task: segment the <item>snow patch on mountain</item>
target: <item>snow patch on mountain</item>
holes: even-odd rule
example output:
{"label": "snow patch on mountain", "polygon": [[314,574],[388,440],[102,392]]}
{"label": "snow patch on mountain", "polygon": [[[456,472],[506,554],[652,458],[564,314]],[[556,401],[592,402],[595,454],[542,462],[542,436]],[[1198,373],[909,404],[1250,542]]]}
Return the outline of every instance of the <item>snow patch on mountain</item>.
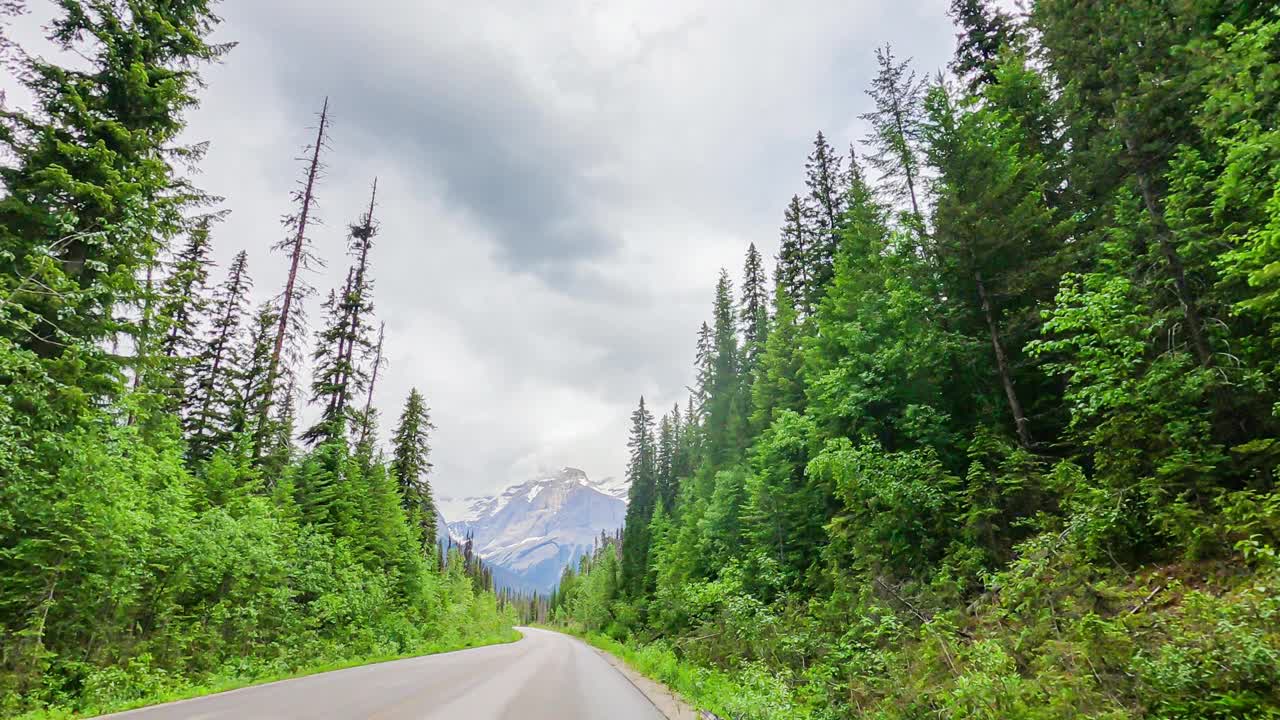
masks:
{"label": "snow patch on mountain", "polygon": [[475,552],[489,564],[504,570],[497,575],[507,579],[507,584],[523,589],[547,591],[557,583],[562,568],[591,552],[602,532],[611,534],[621,527],[625,514],[626,485],[611,478],[593,483],[581,469],[566,467],[505,489],[497,496],[440,499],[445,515],[454,519],[448,525],[453,537],[472,535]]}

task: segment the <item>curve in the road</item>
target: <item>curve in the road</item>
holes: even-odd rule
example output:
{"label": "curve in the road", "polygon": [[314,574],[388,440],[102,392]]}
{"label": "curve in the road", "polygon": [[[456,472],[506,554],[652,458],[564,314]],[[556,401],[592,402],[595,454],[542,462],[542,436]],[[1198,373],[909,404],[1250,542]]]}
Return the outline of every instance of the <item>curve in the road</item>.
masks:
{"label": "curve in the road", "polygon": [[541,629],[519,628],[525,638],[517,642],[351,668],[293,679],[106,716],[122,720],[300,720],[318,718],[344,720],[558,720],[663,720],[664,715],[629,681],[589,647],[575,638]]}

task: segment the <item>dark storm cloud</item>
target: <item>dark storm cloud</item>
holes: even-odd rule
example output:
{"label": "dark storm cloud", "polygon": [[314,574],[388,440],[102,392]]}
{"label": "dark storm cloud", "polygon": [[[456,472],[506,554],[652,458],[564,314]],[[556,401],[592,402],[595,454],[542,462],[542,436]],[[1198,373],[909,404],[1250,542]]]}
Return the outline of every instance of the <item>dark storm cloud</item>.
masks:
{"label": "dark storm cloud", "polygon": [[[592,174],[592,169],[613,162],[608,145],[584,131],[581,118],[554,109],[529,84],[514,57],[486,44],[428,43],[406,46],[379,36],[386,29],[378,24],[338,26],[294,23],[295,16],[257,7],[266,33],[279,39],[272,53],[281,59],[281,86],[292,96],[284,100],[309,111],[321,95],[330,94],[336,118],[335,137],[341,137],[343,151],[375,154],[417,171],[424,188],[433,186],[443,200],[471,214],[492,234],[498,261],[511,270],[534,273],[567,291],[611,292],[578,272],[577,263],[609,257],[619,248],[620,238],[593,211],[615,198],[620,190],[609,178]],[[272,26],[286,19],[290,25]]]}

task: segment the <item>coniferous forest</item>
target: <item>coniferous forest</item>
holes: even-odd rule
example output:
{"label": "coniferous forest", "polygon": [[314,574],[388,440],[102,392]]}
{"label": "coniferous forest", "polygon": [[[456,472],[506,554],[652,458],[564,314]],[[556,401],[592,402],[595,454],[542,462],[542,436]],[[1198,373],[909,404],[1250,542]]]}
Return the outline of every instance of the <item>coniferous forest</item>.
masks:
{"label": "coniferous forest", "polygon": [[986,0],[953,0],[958,50],[945,72],[927,76],[887,46],[875,50],[866,137],[847,150],[816,134],[799,194],[782,202],[780,248],[772,278],[753,246],[741,272],[720,272],[709,318],[698,333],[691,396],[668,411],[638,403],[629,442],[631,493],[625,530],[565,574],[549,605],[552,621],[587,633],[728,718],[1267,718],[1280,716],[1280,497],[1275,486],[1280,443],[1280,15],[1273,3],[1212,0],[1034,1],[1024,13],[1009,14]]}
{"label": "coniferous forest", "polygon": [[[345,227],[349,250],[345,283],[318,298],[308,279],[322,261],[311,246],[330,144],[331,116],[327,100],[307,130],[297,187],[280,189],[284,228],[263,227],[260,239],[219,239],[219,199],[193,182],[204,147],[181,143],[185,117],[199,102],[200,70],[232,49],[209,40],[218,21],[212,0],[60,0],[48,37],[70,60],[63,66],[2,41],[3,60],[33,99],[29,109],[0,108],[0,580],[0,715],[96,711],[335,664],[510,639],[513,614],[500,606],[487,571],[465,546],[441,555],[428,479],[431,423],[427,401],[416,389],[385,421],[372,399],[389,338],[375,316],[371,269],[378,256],[377,186],[351,204],[365,209]],[[284,288],[255,287],[245,251],[224,268],[210,262],[215,242],[272,242],[275,260],[288,270]],[[394,423],[388,448],[379,441],[383,423]],[[22,3],[0,2],[0,13],[20,12]]]}

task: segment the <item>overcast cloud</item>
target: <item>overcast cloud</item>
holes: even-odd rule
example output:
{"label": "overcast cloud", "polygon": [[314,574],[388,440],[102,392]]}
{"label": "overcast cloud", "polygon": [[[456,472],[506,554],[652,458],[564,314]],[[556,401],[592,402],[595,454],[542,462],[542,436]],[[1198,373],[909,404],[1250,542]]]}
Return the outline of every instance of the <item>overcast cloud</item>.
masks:
{"label": "overcast cloud", "polygon": [[457,496],[490,492],[548,466],[575,465],[596,479],[623,473],[628,416],[642,392],[659,409],[682,399],[690,377],[696,327],[708,313],[717,269],[726,265],[736,279],[750,241],[772,259],[784,204],[802,186],[803,164],[815,131],[822,129],[838,148],[861,136],[875,47],[888,41],[926,75],[945,65],[954,43],[943,0],[708,0],[414,1],[225,0],[217,39],[240,43],[221,65],[207,71],[203,106],[191,116],[190,138],[212,141],[199,185],[223,197],[232,214],[216,233],[220,263],[247,247],[260,298],[277,292],[285,260],[269,252],[300,168],[295,160],[325,95],[335,115],[326,177],[317,192],[324,224],[310,233],[330,268],[310,280],[324,293],[345,275],[344,227],[362,211],[373,176],[379,177],[380,235],[372,257],[378,315],[386,321],[389,366],[375,393],[386,430],[411,386],[421,388],[433,409],[436,494]]}

